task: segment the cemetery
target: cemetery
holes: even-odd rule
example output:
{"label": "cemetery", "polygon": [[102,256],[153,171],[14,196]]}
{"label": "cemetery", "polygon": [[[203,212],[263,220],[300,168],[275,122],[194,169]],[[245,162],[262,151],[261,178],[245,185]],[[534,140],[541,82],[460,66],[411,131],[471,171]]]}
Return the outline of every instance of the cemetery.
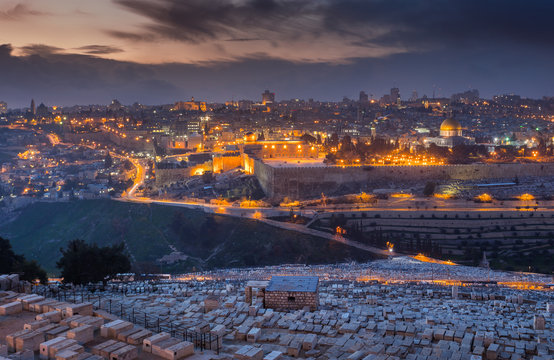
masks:
{"label": "cemetery", "polygon": [[554,355],[554,297],[552,277],[537,274],[498,272],[480,268],[419,262],[413,259],[396,258],[368,263],[312,266],[285,265],[262,268],[230,269],[185,275],[164,281],[111,282],[106,288],[75,287],[65,290],[50,286],[33,286],[25,284],[4,289],[0,295],[0,359],[110,360],[157,359],[356,359],[361,360],[430,359],[531,359],[535,360],[552,359]]}

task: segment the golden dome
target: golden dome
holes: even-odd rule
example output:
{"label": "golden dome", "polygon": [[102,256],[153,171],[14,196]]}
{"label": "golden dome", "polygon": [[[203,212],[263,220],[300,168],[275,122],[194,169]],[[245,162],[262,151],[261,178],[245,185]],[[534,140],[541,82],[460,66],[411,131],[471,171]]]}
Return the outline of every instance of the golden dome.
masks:
{"label": "golden dome", "polygon": [[456,120],[452,118],[447,118],[442,122],[440,127],[440,131],[457,131],[462,130],[461,124]]}

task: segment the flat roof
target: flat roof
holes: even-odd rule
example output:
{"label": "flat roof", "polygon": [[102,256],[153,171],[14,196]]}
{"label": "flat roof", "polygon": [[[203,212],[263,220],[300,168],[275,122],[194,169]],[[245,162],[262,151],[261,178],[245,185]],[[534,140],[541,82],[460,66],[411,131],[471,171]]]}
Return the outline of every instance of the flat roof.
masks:
{"label": "flat roof", "polygon": [[246,285],[247,287],[260,288],[266,288],[269,282],[270,281],[262,280],[249,280]]}
{"label": "flat roof", "polygon": [[297,292],[316,292],[318,287],[319,278],[315,276],[273,276],[270,281],[266,289],[266,292],[274,291]]}
{"label": "flat roof", "polygon": [[297,158],[282,158],[278,159],[262,159],[264,163],[270,166],[275,167],[326,167],[331,166],[324,163],[324,159],[322,158],[315,159],[309,158],[311,159]]}

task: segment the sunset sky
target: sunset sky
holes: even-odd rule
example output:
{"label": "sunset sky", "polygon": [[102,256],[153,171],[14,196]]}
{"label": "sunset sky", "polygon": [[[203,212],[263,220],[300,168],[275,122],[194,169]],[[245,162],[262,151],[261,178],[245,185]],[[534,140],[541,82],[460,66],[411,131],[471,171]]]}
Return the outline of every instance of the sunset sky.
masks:
{"label": "sunset sky", "polygon": [[299,97],[326,100],[338,100],[345,96],[356,98],[360,90],[380,96],[394,86],[400,87],[402,98],[408,98],[415,89],[420,94],[448,96],[452,93],[477,87],[485,97],[503,93],[516,93],[530,97],[554,96],[554,29],[551,25],[554,8],[553,1],[433,0],[324,0],[320,1],[274,0],[35,0],[20,1],[0,0],[0,49],[0,100],[7,101],[10,107],[27,106],[31,97],[51,105],[107,103],[114,97],[127,104],[137,101],[149,104],[168,103],[193,96],[210,101],[250,98],[258,99],[265,88],[275,91],[279,100]]}

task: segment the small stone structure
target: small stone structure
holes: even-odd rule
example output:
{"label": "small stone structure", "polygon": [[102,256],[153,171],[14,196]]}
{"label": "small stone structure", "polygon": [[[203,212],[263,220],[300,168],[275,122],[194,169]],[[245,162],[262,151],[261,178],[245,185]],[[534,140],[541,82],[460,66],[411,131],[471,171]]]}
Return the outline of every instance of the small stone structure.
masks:
{"label": "small stone structure", "polygon": [[270,282],[262,280],[260,281],[256,280],[248,281],[245,287],[245,302],[250,305],[254,304],[260,300],[264,303],[265,294],[265,290],[269,283]]}
{"label": "small stone structure", "polygon": [[319,278],[314,276],[273,276],[265,290],[265,307],[273,309],[302,309],[309,306],[311,312],[317,310],[319,302],[319,292],[318,288],[319,282]]}

